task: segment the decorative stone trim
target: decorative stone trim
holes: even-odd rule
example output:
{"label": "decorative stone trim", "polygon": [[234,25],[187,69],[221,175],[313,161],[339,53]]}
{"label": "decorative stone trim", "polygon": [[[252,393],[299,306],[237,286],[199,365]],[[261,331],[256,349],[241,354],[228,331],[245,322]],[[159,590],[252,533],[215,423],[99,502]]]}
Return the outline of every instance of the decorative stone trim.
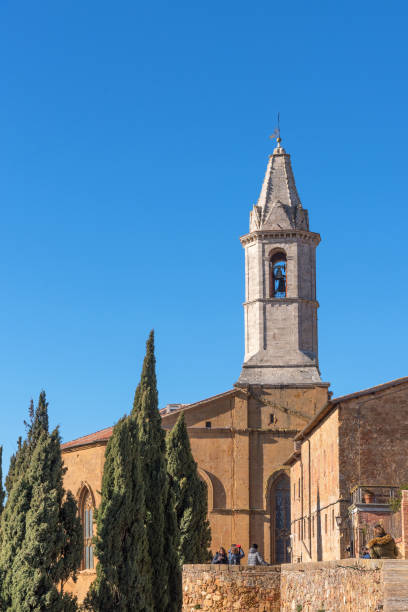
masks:
{"label": "decorative stone trim", "polygon": [[307,243],[311,243],[317,246],[321,240],[320,234],[303,230],[291,230],[256,230],[239,238],[243,247],[253,242],[261,241],[268,238],[268,242],[272,238],[278,241],[281,240],[286,240],[303,241]]}
{"label": "decorative stone trim", "polygon": [[287,297],[285,298],[258,298],[243,303],[244,306],[249,305],[254,303],[279,304],[288,304],[299,303],[310,304],[319,309],[320,303],[316,300],[310,300],[298,297],[294,298]]}

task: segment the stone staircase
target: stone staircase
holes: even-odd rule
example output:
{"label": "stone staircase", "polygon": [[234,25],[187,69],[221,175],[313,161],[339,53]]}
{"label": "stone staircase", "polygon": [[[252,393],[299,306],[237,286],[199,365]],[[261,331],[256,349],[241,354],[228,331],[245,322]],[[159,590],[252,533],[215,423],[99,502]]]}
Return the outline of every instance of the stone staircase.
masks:
{"label": "stone staircase", "polygon": [[384,593],[383,608],[384,612],[399,612],[403,611],[408,612],[408,560],[392,560],[384,559],[383,562],[382,572],[384,585]]}

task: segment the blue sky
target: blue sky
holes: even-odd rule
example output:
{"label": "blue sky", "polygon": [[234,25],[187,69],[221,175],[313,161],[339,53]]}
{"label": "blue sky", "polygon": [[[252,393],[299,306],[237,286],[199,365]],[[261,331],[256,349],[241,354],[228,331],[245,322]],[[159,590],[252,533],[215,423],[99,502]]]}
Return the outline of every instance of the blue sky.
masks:
{"label": "blue sky", "polygon": [[64,441],[106,427],[129,410],[139,375],[146,337],[152,326],[156,330],[160,404],[196,401],[231,388],[239,375],[243,354],[243,252],[238,237],[248,231],[249,209],[257,199],[272,144],[268,139],[280,110],[283,144],[291,154],[299,193],[310,215],[311,229],[323,235],[318,251],[318,281],[320,362],[323,380],[330,381],[337,396],[408,374],[406,354],[408,293],[406,240],[407,212],[407,17],[405,3],[342,3],[334,14],[326,2],[270,2],[99,2],[9,1],[0,6],[0,192],[1,214],[0,267],[0,368],[1,434],[6,464],[24,424],[30,399],[46,388],[52,425],[59,424]]}

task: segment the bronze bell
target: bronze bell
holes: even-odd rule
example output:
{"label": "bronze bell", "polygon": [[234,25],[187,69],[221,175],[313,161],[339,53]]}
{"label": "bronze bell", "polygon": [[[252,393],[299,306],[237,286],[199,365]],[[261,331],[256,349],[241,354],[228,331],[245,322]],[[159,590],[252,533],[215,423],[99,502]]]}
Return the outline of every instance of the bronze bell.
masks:
{"label": "bronze bell", "polygon": [[285,293],[286,290],[285,285],[285,281],[283,277],[282,277],[278,279],[278,283],[277,290],[275,290],[279,293]]}
{"label": "bronze bell", "polygon": [[282,271],[280,267],[279,267],[274,271],[274,275],[275,279],[282,279],[283,277]]}

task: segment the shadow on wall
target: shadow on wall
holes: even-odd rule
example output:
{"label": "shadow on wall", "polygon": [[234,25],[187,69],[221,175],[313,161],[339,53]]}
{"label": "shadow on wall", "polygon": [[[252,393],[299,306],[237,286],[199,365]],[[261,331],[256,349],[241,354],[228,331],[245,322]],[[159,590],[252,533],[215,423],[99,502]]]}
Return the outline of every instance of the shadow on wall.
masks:
{"label": "shadow on wall", "polygon": [[198,467],[198,473],[200,478],[206,485],[207,489],[208,511],[211,512],[214,508],[221,509],[226,509],[226,494],[225,489],[222,483],[215,475],[200,467]]}
{"label": "shadow on wall", "polygon": [[214,498],[213,502],[214,504],[214,508],[218,508],[225,509],[226,507],[226,494],[225,489],[222,483],[216,476],[211,473],[210,477],[213,484],[213,492]]}
{"label": "shadow on wall", "polygon": [[323,557],[322,548],[322,532],[321,519],[320,502],[320,498],[319,487],[317,490],[316,513],[316,530],[317,552],[317,561],[322,561],[322,555]]}

